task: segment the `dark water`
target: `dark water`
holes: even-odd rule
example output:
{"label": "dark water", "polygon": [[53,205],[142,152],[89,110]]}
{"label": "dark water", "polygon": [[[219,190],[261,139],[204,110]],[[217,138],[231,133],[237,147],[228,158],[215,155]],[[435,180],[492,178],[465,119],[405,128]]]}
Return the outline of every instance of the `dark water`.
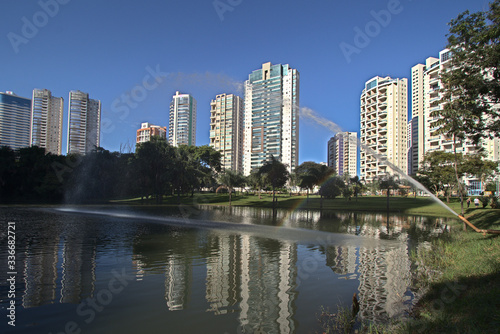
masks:
{"label": "dark water", "polygon": [[[265,209],[200,207],[202,209],[139,207],[67,207],[63,208],[0,208],[0,279],[0,333],[289,333],[312,333],[319,331],[318,316],[322,307],[335,311],[338,304],[350,307],[353,293],[358,293],[361,308],[358,319],[380,321],[404,315],[412,305],[414,293],[411,273],[415,268],[408,254],[439,233],[446,222],[442,219],[378,214],[331,213],[315,211],[273,212]],[[8,268],[9,225],[15,227],[15,255],[15,268]],[[15,327],[9,324],[10,304],[15,302]]]}

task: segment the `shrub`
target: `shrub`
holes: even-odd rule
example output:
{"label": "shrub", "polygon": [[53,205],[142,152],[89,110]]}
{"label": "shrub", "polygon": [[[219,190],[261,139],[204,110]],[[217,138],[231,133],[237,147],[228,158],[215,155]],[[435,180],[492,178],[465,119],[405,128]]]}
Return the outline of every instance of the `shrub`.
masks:
{"label": "shrub", "polygon": [[497,197],[496,197],[492,195],[490,196],[491,202],[490,204],[491,208],[495,209],[500,208],[500,204]]}
{"label": "shrub", "polygon": [[489,200],[490,199],[484,196],[479,196],[479,199],[482,204],[483,209],[484,208],[488,205]]}

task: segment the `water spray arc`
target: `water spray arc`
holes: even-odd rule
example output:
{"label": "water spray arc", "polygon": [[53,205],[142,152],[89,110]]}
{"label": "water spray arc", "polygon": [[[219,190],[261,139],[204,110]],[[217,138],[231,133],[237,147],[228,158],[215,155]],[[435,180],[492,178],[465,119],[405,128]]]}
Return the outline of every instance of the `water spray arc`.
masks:
{"label": "water spray arc", "polygon": [[[413,185],[427,194],[437,203],[457,217],[472,228],[479,233],[500,234],[500,230],[485,230],[477,228],[464,217],[458,214],[449,207],[420,183],[405,173],[399,168],[386,159],[388,158],[378,153],[365,144],[361,142],[358,137],[355,144],[369,154],[373,156],[380,162],[382,162],[390,167],[395,173],[404,178]],[[301,115],[337,133],[343,131],[340,126],[333,122],[320,116],[314,111],[311,109],[303,106],[300,110]],[[349,141],[355,141],[352,137]]]}
{"label": "water spray arc", "polygon": [[[398,167],[392,163],[384,156],[378,153],[362,142],[359,138],[355,140],[352,138],[348,139],[353,142],[356,141],[355,144],[367,153],[375,157],[378,161],[383,163],[390,167],[395,173],[404,178],[414,186],[423,191],[431,197],[435,202],[439,204],[444,208],[449,211],[454,215],[457,216],[458,214],[450,208],[420,183],[409,176],[405,173]],[[314,111],[312,109],[305,107],[301,107],[301,113],[304,117],[309,119],[329,129],[334,132],[338,133],[343,131],[340,126],[333,122],[320,116]]]}

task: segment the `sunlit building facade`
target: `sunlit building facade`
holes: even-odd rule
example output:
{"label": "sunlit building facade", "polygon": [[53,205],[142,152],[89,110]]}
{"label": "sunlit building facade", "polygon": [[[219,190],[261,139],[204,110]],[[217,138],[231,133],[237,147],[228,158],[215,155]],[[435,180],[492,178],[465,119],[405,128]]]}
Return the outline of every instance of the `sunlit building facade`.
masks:
{"label": "sunlit building facade", "polygon": [[197,107],[196,100],[189,94],[181,94],[178,90],[173,97],[170,106],[169,118],[168,139],[170,145],[175,146],[185,145],[190,146],[196,146],[196,117]]}
{"label": "sunlit building facade", "polygon": [[291,172],[298,165],[299,139],[299,72],[288,65],[273,65],[269,62],[263,64],[261,68],[252,72],[245,84],[244,138],[243,157],[243,173],[248,176],[252,170],[260,167],[273,156],[286,165]]}
{"label": "sunlit building facade", "polygon": [[210,146],[221,153],[221,160],[222,168],[240,172],[242,172],[243,142],[243,99],[238,96],[231,94],[221,94],[216,96],[216,99],[211,101],[210,128]]}
{"label": "sunlit building facade", "polygon": [[4,92],[6,93],[0,92],[0,146],[8,146],[12,149],[17,149],[30,146],[31,107],[31,99],[18,96],[10,91]]}
{"label": "sunlit building facade", "polygon": [[[440,75],[451,68],[452,64],[452,55],[450,50],[445,49],[439,52],[438,58],[432,57],[428,57],[424,64],[418,64],[412,67],[412,117],[418,125],[416,129],[418,135],[413,135],[412,148],[417,147],[418,153],[418,161],[413,161],[412,169],[415,171],[421,168],[425,154],[435,151],[454,152],[454,146],[453,139],[445,134],[440,134],[436,132],[440,127],[439,122],[442,117],[434,115],[444,108],[441,100],[443,95]],[[499,157],[499,139],[495,138],[491,139],[486,136],[479,144],[485,149],[486,159],[494,161],[498,161]],[[459,140],[456,143],[456,152],[464,155],[478,153],[478,147],[468,140],[463,141]],[[464,180],[468,185],[480,183],[478,179],[470,178]],[[481,193],[481,189],[477,188],[477,194]]]}
{"label": "sunlit building facade", "polygon": [[362,147],[360,155],[360,176],[367,182],[372,182],[375,178],[394,173],[390,163],[406,174],[407,170],[407,78],[402,79],[377,76],[366,82],[360,98],[361,109],[360,126],[360,140]]}
{"label": "sunlit building facade", "polygon": [[357,132],[342,132],[337,134],[328,141],[328,158],[327,165],[336,171],[339,176],[346,175],[353,177],[357,175]]}
{"label": "sunlit building facade", "polygon": [[101,110],[101,104],[100,100],[89,99],[89,94],[79,91],[70,91],[69,95],[68,118],[67,154],[71,154],[74,153],[84,155],[93,151],[95,148],[100,146],[100,132]]}
{"label": "sunlit building facade", "polygon": [[62,154],[63,113],[64,98],[60,97],[56,97],[52,96],[51,91],[46,89],[34,89],[32,95],[31,124],[31,133],[30,142],[32,146],[37,146],[45,149],[46,153],[50,153],[58,155]]}
{"label": "sunlit building facade", "polygon": [[166,139],[166,135],[167,131],[166,127],[162,127],[157,125],[153,125],[147,122],[143,122],[145,123],[141,123],[141,128],[137,130],[136,140],[136,144],[140,144],[144,142],[147,142],[151,140],[151,137],[156,136],[161,138]]}

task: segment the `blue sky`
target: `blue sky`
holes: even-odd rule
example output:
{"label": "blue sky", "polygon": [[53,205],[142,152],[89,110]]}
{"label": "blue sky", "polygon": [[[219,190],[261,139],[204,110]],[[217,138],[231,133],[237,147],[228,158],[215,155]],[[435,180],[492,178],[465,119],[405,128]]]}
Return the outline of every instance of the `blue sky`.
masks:
{"label": "blue sky", "polygon": [[[136,132],[142,121],[165,126],[168,122],[168,107],[175,90],[192,94],[197,101],[197,145],[209,144],[209,119],[210,101],[219,93],[234,93],[243,97],[241,86],[251,72],[266,62],[288,64],[300,72],[300,104],[335,122],[345,131],[359,131],[359,98],[365,82],[375,75],[410,78],[410,67],[437,53],[446,46],[447,23],[466,9],[475,12],[488,9],[488,1],[482,0],[307,0],[170,0],[160,1],[100,0],[51,0],[31,1],[3,0],[0,15],[0,91],[10,91],[28,98],[34,88],[46,88],[65,100],[63,152],[66,152],[67,105],[69,90],[81,90],[102,101],[101,147],[116,152],[126,143],[134,145]],[[299,161],[326,161],[326,143],[334,133],[306,119],[300,119]],[[359,37],[359,31],[368,32],[365,39]],[[357,50],[342,51],[348,44]]]}

